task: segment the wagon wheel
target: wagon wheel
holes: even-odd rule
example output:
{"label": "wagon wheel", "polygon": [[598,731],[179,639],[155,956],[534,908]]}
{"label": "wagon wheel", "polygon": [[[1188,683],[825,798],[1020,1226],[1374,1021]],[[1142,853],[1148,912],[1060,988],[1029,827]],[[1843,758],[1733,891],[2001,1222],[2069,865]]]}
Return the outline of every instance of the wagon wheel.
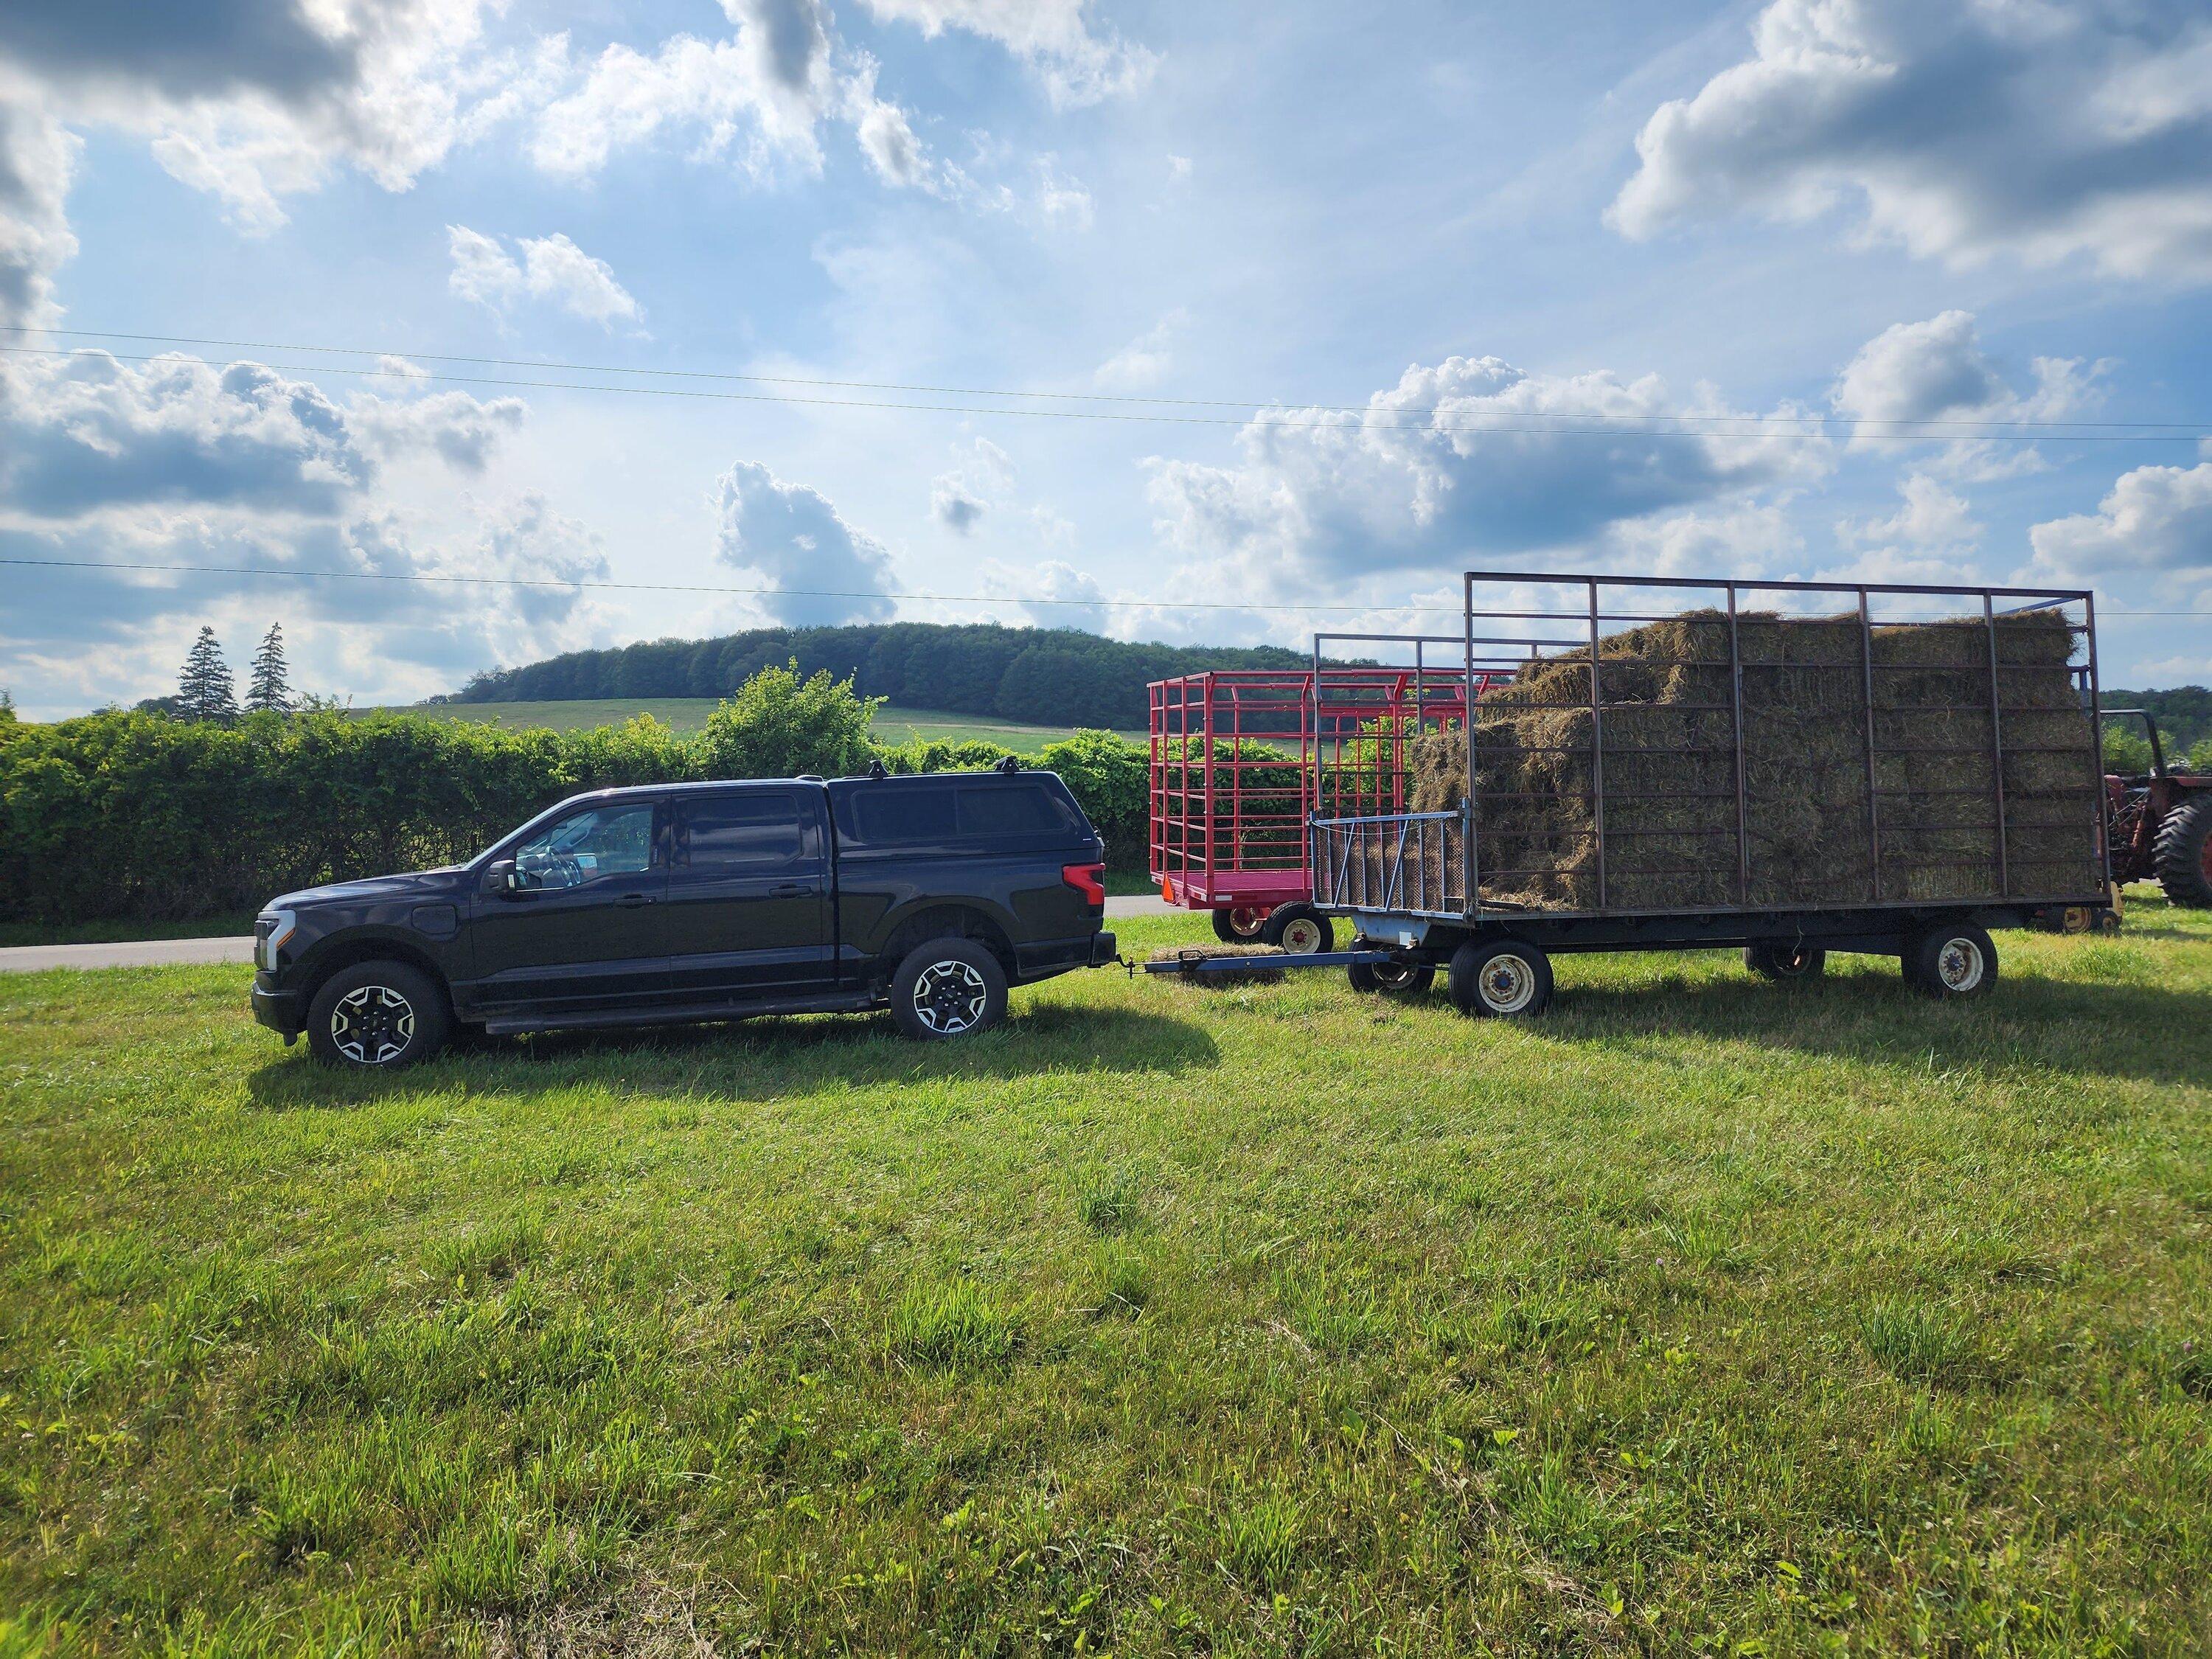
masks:
{"label": "wagon wheel", "polygon": [[1269,915],[1261,933],[1264,943],[1278,945],[1289,954],[1297,955],[1326,952],[1334,948],[1334,929],[1330,920],[1310,904],[1294,903],[1276,908]]}
{"label": "wagon wheel", "polygon": [[1212,925],[1218,939],[1225,943],[1250,943],[1261,938],[1269,913],[1267,908],[1246,905],[1216,908],[1212,913]]}

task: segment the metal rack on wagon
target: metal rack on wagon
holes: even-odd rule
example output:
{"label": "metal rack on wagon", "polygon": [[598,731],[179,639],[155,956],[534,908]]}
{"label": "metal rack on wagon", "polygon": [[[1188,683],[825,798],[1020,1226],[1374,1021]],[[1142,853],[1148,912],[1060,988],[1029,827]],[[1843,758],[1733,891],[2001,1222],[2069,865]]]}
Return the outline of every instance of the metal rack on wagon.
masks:
{"label": "metal rack on wagon", "polygon": [[[1155,682],[1149,686],[1149,874],[1168,902],[1210,914],[1217,937],[1227,943],[1265,942],[1298,955],[1329,949],[1334,925],[1314,904],[1308,826],[1311,818],[1394,811],[1404,807],[1408,744],[1422,733],[1465,719],[1468,679],[1457,660],[1457,638],[1361,635],[1317,635],[1312,670],[1216,670]],[[1412,659],[1404,665],[1331,660],[1336,647],[1397,647]]]}
{"label": "metal rack on wagon", "polygon": [[[2118,898],[2109,879],[2093,596],[2086,591],[1468,573],[1459,672],[1478,688],[1472,715],[1421,736],[1413,768],[1427,798],[1451,785],[1450,805],[1311,816],[1312,907],[1352,927],[1352,948],[1271,965],[1345,965],[1358,989],[1413,994],[1445,968],[1454,1002],[1470,1014],[1531,1016],[1550,1002],[1553,955],[1578,951],[1741,948],[1747,968],[1772,981],[1816,977],[1832,951],[1891,955],[1916,988],[1946,1000],[1985,994],[1997,976],[1992,931],[2027,927],[2075,933],[2118,926]],[[1158,963],[1164,971],[1234,971],[1237,963]],[[1526,654],[1535,633],[1579,636]]]}

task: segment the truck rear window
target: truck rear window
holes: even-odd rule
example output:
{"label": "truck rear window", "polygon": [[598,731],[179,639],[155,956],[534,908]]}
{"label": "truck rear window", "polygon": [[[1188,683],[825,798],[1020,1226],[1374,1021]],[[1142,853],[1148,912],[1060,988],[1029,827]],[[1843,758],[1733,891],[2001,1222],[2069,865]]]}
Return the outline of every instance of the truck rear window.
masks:
{"label": "truck rear window", "polygon": [[839,830],[848,842],[871,847],[938,844],[967,839],[1069,837],[1085,833],[1074,808],[1060,790],[1045,780],[980,785],[949,780],[940,786],[893,785],[878,788],[862,787],[844,796],[839,805]]}

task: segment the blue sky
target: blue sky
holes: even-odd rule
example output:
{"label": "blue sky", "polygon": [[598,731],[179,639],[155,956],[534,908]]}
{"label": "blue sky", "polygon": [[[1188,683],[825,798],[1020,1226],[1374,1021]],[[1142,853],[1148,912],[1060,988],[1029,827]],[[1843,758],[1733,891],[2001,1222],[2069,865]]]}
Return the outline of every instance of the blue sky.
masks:
{"label": "blue sky", "polygon": [[[283,621],[302,685],[373,703],[452,689],[472,671],[574,647],[793,620],[1040,619],[1148,639],[1301,643],[1323,605],[1330,627],[1433,625],[1467,567],[2095,586],[2109,682],[2212,678],[2212,17],[2197,0],[1790,0],[1729,4],[1105,5],[1091,0],[742,0],[625,6],[377,0],[210,0],[170,35],[127,8],[20,0],[0,15],[0,318],[22,350],[0,357],[0,557],[193,567],[188,573],[0,565],[0,683],[36,718],[164,690],[204,621],[242,665],[262,628]],[[967,397],[663,379],[673,389],[970,405],[956,413],[489,385],[594,376],[441,362],[437,355],[1068,394],[1043,406],[1184,421],[1018,416]],[[223,573],[223,566],[775,589],[720,594],[301,580]]]}

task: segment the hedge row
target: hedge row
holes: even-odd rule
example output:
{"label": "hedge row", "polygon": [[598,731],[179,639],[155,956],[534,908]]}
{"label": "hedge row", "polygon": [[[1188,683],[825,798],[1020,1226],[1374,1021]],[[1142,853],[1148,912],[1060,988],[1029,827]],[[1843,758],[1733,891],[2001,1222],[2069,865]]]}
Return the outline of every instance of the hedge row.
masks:
{"label": "hedge row", "polygon": [[[865,702],[855,729],[848,709],[808,708],[805,686],[757,699],[751,685],[694,738],[642,716],[623,726],[567,732],[517,730],[402,715],[254,715],[229,726],[185,723],[149,714],[111,712],[43,726],[0,720],[0,919],[68,922],[102,918],[180,919],[252,908],[282,891],[324,882],[464,860],[544,806],[578,792],[608,787],[722,777],[850,773],[876,755],[897,772],[987,766],[1009,752],[994,744],[934,743],[887,749],[867,738]],[[1146,752],[1105,732],[1082,732],[1033,757],[1065,777],[1121,864],[1142,863],[1146,836]]]}

